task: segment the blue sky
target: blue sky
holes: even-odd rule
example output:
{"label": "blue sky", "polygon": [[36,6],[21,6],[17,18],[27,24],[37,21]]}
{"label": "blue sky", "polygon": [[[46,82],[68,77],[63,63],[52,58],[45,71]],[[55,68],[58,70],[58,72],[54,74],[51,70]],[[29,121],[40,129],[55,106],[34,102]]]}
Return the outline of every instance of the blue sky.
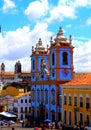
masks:
{"label": "blue sky", "polygon": [[36,42],[37,44],[39,38],[41,37],[44,45],[49,44],[50,38],[52,35],[54,39],[61,25],[62,29],[63,28],[65,37],[69,38],[69,35],[72,34],[73,39],[72,43],[75,48],[74,49],[74,70],[77,72],[91,72],[91,0],[39,0],[1,0],[0,3],[0,23],[1,27],[0,42],[0,65],[3,61],[4,62],[6,67],[6,71],[14,71],[14,65],[19,59],[22,65],[22,70],[29,70],[30,72],[31,66],[30,57],[31,53],[31,49],[33,45],[36,46]]}

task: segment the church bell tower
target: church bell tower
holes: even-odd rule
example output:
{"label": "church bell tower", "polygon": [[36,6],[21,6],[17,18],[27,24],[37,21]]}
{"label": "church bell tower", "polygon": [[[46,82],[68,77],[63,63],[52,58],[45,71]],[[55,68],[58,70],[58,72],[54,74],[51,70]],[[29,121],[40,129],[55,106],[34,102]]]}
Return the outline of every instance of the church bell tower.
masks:
{"label": "church bell tower", "polygon": [[50,42],[51,46],[50,44],[50,80],[54,80],[62,82],[71,80],[73,75],[73,49],[74,47],[72,45],[72,38],[71,34],[69,37],[69,41],[63,34],[63,30],[60,26],[60,28],[55,39],[54,38],[54,42],[51,36]]}

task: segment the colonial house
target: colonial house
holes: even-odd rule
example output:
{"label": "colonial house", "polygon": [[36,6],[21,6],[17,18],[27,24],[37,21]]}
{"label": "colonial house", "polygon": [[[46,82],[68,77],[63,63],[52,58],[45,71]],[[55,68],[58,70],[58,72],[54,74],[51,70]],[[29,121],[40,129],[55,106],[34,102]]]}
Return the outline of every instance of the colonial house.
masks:
{"label": "colonial house", "polygon": [[62,120],[64,124],[68,124],[68,126],[80,125],[80,126],[84,127],[86,125],[91,125],[91,95],[90,97],[91,93],[91,73],[84,73],[83,76],[80,77],[69,82],[62,85],[62,90],[63,92],[62,97],[63,111],[62,116]]}
{"label": "colonial house", "polygon": [[25,92],[27,93],[23,93],[19,95],[14,98],[14,100],[13,104],[14,102],[13,106],[13,110],[14,114],[16,114],[18,118],[18,119],[22,120],[26,120],[28,117],[29,115],[30,117],[31,109],[31,93],[29,92]]}

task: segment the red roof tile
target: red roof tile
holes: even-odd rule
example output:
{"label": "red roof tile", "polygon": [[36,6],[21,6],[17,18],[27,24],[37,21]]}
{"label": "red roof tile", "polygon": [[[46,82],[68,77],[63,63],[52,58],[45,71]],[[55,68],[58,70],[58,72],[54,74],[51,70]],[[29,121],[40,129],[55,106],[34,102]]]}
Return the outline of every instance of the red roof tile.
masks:
{"label": "red roof tile", "polygon": [[85,73],[85,74],[75,79],[71,80],[71,81],[64,84],[65,85],[91,85],[91,73]]}

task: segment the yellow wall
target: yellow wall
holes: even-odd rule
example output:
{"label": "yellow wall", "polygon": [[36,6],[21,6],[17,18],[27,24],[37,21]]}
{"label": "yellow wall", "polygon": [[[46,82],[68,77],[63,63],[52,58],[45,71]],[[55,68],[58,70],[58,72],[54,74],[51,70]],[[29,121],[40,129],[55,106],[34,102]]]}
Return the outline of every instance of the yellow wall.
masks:
{"label": "yellow wall", "polygon": [[[83,86],[79,87],[81,86],[67,87],[68,86],[64,87],[63,88],[63,96],[62,100],[63,99],[65,94],[67,99],[67,103],[65,106],[63,102],[63,111],[66,110],[67,112],[67,117],[66,115],[67,118],[66,119],[68,124],[69,120],[69,114],[68,114],[70,110],[72,113],[72,121],[71,119],[72,123],[72,126],[74,126],[74,108],[78,109],[77,112],[77,123],[79,124],[80,119],[79,115],[81,114],[79,113],[83,113],[84,117],[84,123],[86,120],[86,115],[88,114],[90,118],[90,125],[91,123],[91,97],[90,100],[90,107],[87,111],[86,106],[86,95],[89,95],[90,98],[91,92],[91,87],[90,86],[86,87],[87,86]],[[80,107],[80,95],[84,96],[83,97],[83,107]],[[71,107],[68,103],[69,103],[68,99],[69,101],[69,93],[71,95],[72,103]],[[74,95],[76,95],[77,99],[77,106],[74,106]],[[64,118],[64,113],[63,116]],[[84,124],[85,126],[85,123]]]}
{"label": "yellow wall", "polygon": [[19,94],[22,93],[24,93],[24,88],[20,89],[19,90]]}

